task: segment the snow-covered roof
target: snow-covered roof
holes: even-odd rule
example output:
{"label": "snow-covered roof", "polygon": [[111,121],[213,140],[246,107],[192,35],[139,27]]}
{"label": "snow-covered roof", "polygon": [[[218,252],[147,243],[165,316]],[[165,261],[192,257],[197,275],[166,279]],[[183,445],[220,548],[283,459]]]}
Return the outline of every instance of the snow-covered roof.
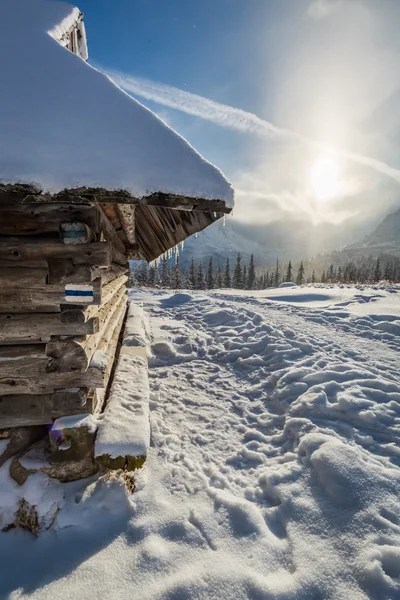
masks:
{"label": "snow-covered roof", "polygon": [[84,27],[80,25],[80,57],[64,49],[66,33],[80,20],[80,10],[65,3],[46,0],[0,0],[2,11],[2,27],[0,61],[1,86],[0,91],[0,183],[33,183],[54,194],[62,189],[84,186],[115,190],[126,189],[133,197],[140,198],[159,192],[209,200],[222,199],[229,208],[233,205],[233,189],[221,172],[203,158],[181,137],[150,111],[123,91],[106,76],[86,63]]}

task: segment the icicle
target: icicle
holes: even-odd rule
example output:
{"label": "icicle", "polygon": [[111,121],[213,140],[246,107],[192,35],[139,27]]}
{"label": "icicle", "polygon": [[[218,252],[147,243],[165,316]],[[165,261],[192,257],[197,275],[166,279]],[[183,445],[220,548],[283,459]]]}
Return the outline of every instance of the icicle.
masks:
{"label": "icicle", "polygon": [[198,232],[196,232],[195,235],[196,238],[198,238]]}
{"label": "icicle", "polygon": [[214,212],[214,218],[217,218],[217,214],[218,213]]}
{"label": "icicle", "polygon": [[226,225],[226,215],[224,212],[223,219],[223,227],[227,226]]}

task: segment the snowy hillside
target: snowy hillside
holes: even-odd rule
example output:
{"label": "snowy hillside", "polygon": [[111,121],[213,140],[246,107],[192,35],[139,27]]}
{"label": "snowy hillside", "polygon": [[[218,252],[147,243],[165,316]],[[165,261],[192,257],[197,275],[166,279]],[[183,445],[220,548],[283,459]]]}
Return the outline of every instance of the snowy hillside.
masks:
{"label": "snowy hillside", "polygon": [[[16,530],[0,533],[1,597],[75,600],[79,598],[160,600],[203,599],[347,600],[390,599],[400,598],[400,382],[399,377],[400,287],[348,287],[320,286],[248,292],[199,294],[134,291],[130,296],[143,303],[150,320],[149,366],[152,443],[148,460],[136,481],[136,492],[128,497],[121,479],[107,477],[64,485],[32,475],[25,491],[49,528],[36,538]],[[7,498],[7,508],[3,508],[2,523],[6,525],[21,491],[8,477],[7,463],[0,471],[3,498]]]}
{"label": "snowy hillside", "polygon": [[400,209],[395,212],[388,215],[378,226],[375,230],[361,241],[353,244],[347,247],[346,250],[365,251],[376,254],[382,252],[398,255],[400,255]]}

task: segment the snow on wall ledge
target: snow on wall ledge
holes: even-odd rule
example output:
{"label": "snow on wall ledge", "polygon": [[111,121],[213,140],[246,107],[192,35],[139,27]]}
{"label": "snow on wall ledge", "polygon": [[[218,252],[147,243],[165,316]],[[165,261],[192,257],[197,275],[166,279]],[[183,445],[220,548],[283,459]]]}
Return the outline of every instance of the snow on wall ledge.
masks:
{"label": "snow on wall ledge", "polygon": [[148,326],[146,317],[142,308],[132,303],[129,308],[122,347],[108,401],[104,414],[100,421],[98,433],[95,445],[95,454],[97,462],[107,468],[127,468],[131,470],[141,466],[147,454],[150,442],[149,401],[150,394],[148,374],[146,348],[148,341]]}
{"label": "snow on wall ledge", "polygon": [[58,41],[79,16],[79,11],[68,4],[46,0],[0,0],[2,12],[2,28],[0,60],[2,79],[0,101],[0,183],[34,183],[47,191],[54,193],[66,188],[83,186],[127,190],[135,197],[141,198],[157,192],[163,192],[197,198],[224,200],[228,207],[233,206],[233,189],[222,173],[203,158],[180,136],[150,111],[123,91],[109,78],[60,45]]}

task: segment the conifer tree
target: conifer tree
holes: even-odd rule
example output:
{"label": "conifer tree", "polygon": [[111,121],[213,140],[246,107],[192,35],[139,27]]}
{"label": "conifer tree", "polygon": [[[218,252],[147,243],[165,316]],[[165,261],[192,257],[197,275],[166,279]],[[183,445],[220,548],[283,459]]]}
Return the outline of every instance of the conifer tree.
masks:
{"label": "conifer tree", "polygon": [[179,254],[177,254],[176,257],[176,261],[172,271],[172,285],[173,289],[181,289],[183,285],[183,277],[182,272],[180,266]]}
{"label": "conifer tree", "polygon": [[301,261],[299,268],[296,280],[296,284],[298,285],[302,285],[304,282],[304,267],[302,262]]}
{"label": "conifer tree", "polygon": [[138,285],[142,286],[146,286],[148,283],[148,266],[146,262],[147,261],[141,261],[139,266],[137,269],[136,274],[136,278]]}
{"label": "conifer tree", "polygon": [[214,278],[213,265],[213,261],[212,257],[210,257],[207,272],[206,280],[207,288],[209,289],[213,289],[214,287]]}
{"label": "conifer tree", "polygon": [[239,289],[243,287],[243,276],[241,264],[241,256],[239,252],[236,259],[236,261],[233,275],[232,286],[234,288]]}
{"label": "conifer tree", "polygon": [[161,267],[161,284],[162,286],[167,288],[171,287],[170,271],[168,263],[168,261],[165,255],[163,256]]}
{"label": "conifer tree", "polygon": [[228,259],[227,257],[225,270],[223,284],[225,288],[231,288],[232,282],[231,284],[231,279],[230,266],[229,257]]}
{"label": "conifer tree", "polygon": [[223,281],[222,272],[220,267],[218,267],[215,278],[215,288],[219,289],[223,287]]}
{"label": "conifer tree", "polygon": [[190,266],[186,274],[186,285],[188,289],[195,289],[196,285],[196,274],[194,258],[192,257]]}
{"label": "conifer tree", "polygon": [[285,280],[287,282],[291,282],[292,280],[292,264],[290,260],[289,261],[286,273]]}
{"label": "conifer tree", "polygon": [[312,271],[311,283],[315,283],[316,281],[315,270]]}
{"label": "conifer tree", "polygon": [[195,284],[196,289],[200,289],[203,290],[207,289],[206,282],[204,275],[203,266],[201,262],[200,262],[197,269],[196,276],[196,286]]}
{"label": "conifer tree", "polygon": [[378,256],[376,263],[374,273],[374,282],[379,282],[381,279],[381,275],[380,260]]}
{"label": "conifer tree", "polygon": [[387,281],[391,281],[392,277],[392,272],[391,267],[389,261],[387,261],[386,264],[383,277]]}
{"label": "conifer tree", "polygon": [[245,264],[243,268],[242,281],[242,288],[247,289],[248,289],[248,283],[247,268]]}
{"label": "conifer tree", "polygon": [[150,267],[148,277],[148,282],[149,286],[154,287],[157,283],[158,270],[154,264],[153,263]]}
{"label": "conifer tree", "polygon": [[279,260],[277,257],[275,272],[273,276],[273,281],[272,286],[277,287],[279,287],[281,279]]}
{"label": "conifer tree", "polygon": [[250,289],[254,289],[255,285],[256,276],[255,272],[254,259],[254,257],[252,253],[251,255],[248,272],[247,277],[247,288]]}
{"label": "conifer tree", "polygon": [[339,266],[337,272],[337,280],[340,284],[341,283],[343,279],[343,275],[342,268],[343,267]]}

